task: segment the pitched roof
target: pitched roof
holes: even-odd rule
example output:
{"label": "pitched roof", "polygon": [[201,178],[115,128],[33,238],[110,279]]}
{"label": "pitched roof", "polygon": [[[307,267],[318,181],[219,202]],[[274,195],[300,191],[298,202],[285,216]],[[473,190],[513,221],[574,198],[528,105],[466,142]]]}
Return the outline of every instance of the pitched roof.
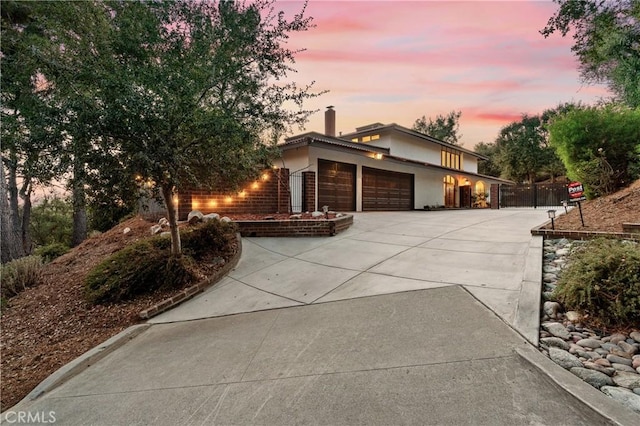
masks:
{"label": "pitched roof", "polygon": [[355,132],[342,135],[343,138],[351,139],[357,136],[369,134],[374,131],[378,132],[385,131],[393,131],[405,134],[446,147],[453,148],[464,153],[475,156],[480,159],[484,160],[488,160],[487,157],[462,147],[438,139],[417,131],[399,125],[395,123],[384,125],[380,123],[376,123],[374,124],[357,128]]}

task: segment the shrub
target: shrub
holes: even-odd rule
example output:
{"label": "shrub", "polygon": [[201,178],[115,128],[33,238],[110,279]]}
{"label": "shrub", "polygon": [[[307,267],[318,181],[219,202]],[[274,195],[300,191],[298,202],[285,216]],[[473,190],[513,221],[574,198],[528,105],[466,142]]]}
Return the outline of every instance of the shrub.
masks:
{"label": "shrub", "polygon": [[183,255],[179,260],[170,256],[171,239],[164,237],[155,237],[131,245],[109,257],[90,272],[85,283],[85,296],[91,303],[104,303],[130,299],[137,295],[165,289],[180,288],[196,279],[194,263],[210,254],[220,255],[227,245],[229,235],[236,231],[236,224],[212,220],[190,230],[181,232]]}
{"label": "shrub", "polygon": [[601,239],[590,241],[574,252],[559,279],[555,295],[566,308],[580,311],[588,315],[602,327],[616,327],[637,326],[640,322],[640,245],[636,242]]}
{"label": "shrub", "polygon": [[7,299],[16,295],[28,287],[36,285],[40,277],[42,266],[42,257],[33,255],[19,258],[0,266],[0,292],[3,298]]}
{"label": "shrub", "polygon": [[210,220],[182,234],[181,239],[184,253],[196,259],[200,259],[208,253],[219,252],[227,245],[228,239],[228,235],[237,232],[237,224],[230,222],[224,222],[216,220]]}
{"label": "shrub", "polygon": [[37,255],[41,256],[45,262],[50,262],[54,259],[67,253],[70,249],[67,245],[60,243],[53,243],[43,246],[37,247],[34,252]]}
{"label": "shrub", "polygon": [[115,302],[130,299],[137,295],[170,288],[179,288],[193,280],[194,276],[188,256],[177,259],[171,257],[170,252],[165,243],[166,239],[161,237],[157,237],[152,239],[136,243],[121,250],[108,258],[91,271],[87,277],[85,285],[85,297],[92,303],[100,303]]}

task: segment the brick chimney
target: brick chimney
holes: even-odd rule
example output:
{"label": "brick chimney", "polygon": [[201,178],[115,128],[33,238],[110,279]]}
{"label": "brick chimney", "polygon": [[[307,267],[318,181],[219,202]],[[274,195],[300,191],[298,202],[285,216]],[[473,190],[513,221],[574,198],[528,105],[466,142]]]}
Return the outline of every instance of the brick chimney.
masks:
{"label": "brick chimney", "polygon": [[335,111],[333,106],[328,106],[325,112],[325,135],[327,136],[336,137],[335,117],[336,117]]}

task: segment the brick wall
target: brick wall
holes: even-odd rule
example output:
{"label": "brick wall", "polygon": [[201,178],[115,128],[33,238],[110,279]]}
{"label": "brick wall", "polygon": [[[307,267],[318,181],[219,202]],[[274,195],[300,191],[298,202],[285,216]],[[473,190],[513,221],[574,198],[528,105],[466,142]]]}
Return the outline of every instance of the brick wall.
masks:
{"label": "brick wall", "polygon": [[307,211],[311,212],[316,211],[315,198],[316,200],[315,193],[316,183],[315,172],[311,171],[302,172],[303,180],[303,201],[302,210],[303,212]]}
{"label": "brick wall", "polygon": [[262,214],[290,212],[289,169],[269,169],[264,171],[259,179],[242,186],[239,192],[230,194],[192,188],[185,188],[178,192],[178,220],[186,220],[189,212],[193,210],[198,210],[205,214],[211,213],[226,214],[234,214],[249,213]]}
{"label": "brick wall", "polygon": [[237,221],[241,235],[244,237],[275,237],[332,236],[349,228],[353,223],[353,215],[349,215],[338,218],[325,220],[304,220],[276,221],[272,220],[252,221]]}
{"label": "brick wall", "polygon": [[491,209],[499,209],[500,205],[500,188],[499,184],[491,184],[490,191],[490,197]]}

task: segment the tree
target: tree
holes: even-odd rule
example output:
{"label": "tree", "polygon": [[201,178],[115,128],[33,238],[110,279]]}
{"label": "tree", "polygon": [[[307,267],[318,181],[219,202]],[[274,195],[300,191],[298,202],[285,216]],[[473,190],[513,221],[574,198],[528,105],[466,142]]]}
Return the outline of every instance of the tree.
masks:
{"label": "tree", "polygon": [[7,197],[8,193],[6,186],[6,180],[4,168],[4,161],[0,161],[0,249],[1,263],[5,263],[17,258],[24,256],[24,252],[19,231],[12,223],[12,216],[10,210],[9,201]]}
{"label": "tree", "polygon": [[498,161],[503,177],[519,182],[535,183],[538,172],[545,162],[543,154],[546,142],[541,120],[539,116],[529,116],[524,114],[520,122],[514,122],[502,128],[496,140],[497,148],[499,152]]}
{"label": "tree", "polygon": [[[177,188],[192,185],[231,191],[269,165],[277,137],[293,125],[304,123],[311,112],[303,109],[303,101],[312,96],[309,86],[299,88],[293,83],[281,83],[291,68],[296,52],[282,46],[291,33],[308,30],[311,19],[304,17],[304,9],[291,20],[286,20],[284,13],[274,14],[272,2],[259,2],[243,5],[230,1],[212,2],[195,2],[183,0],[174,2],[110,2],[112,25],[108,38],[111,44],[111,64],[96,71],[95,79],[102,83],[94,95],[98,101],[102,137],[100,142],[125,165],[145,181],[154,183],[165,202],[171,229],[172,254],[180,257],[181,249],[174,198]],[[286,108],[292,105],[298,108],[293,111]]]}
{"label": "tree", "polygon": [[478,162],[478,173],[483,175],[499,177],[501,174],[501,170],[498,163],[498,146],[494,143],[489,143],[481,142],[475,145],[474,150],[477,153],[488,158],[488,160],[482,160]]}
{"label": "tree", "polygon": [[430,118],[427,120],[424,115],[415,121],[412,129],[440,140],[454,145],[458,143],[462,135],[459,132],[459,120],[461,116],[461,111],[451,111],[447,116],[438,115],[434,120]]}
{"label": "tree", "polygon": [[632,107],[640,106],[640,34],[640,2],[633,0],[604,1],[600,0],[553,0],[560,5],[558,10],[549,20],[546,26],[541,32],[546,38],[557,31],[563,36],[573,32],[574,43],[572,50],[577,56],[580,62],[580,69],[583,80],[590,83],[608,83],[610,88],[623,102]]}
{"label": "tree", "polygon": [[[9,194],[8,208],[9,224],[12,233],[21,235],[22,249],[11,252],[19,256],[30,253],[31,247],[29,228],[31,209],[31,194],[34,184],[46,184],[60,172],[59,149],[60,136],[57,125],[58,111],[53,101],[51,88],[43,78],[42,59],[56,51],[50,34],[39,18],[47,15],[54,3],[5,2],[1,10],[1,27],[2,35],[0,39],[2,67],[0,78],[2,126],[2,162],[7,171],[7,181],[3,182]],[[21,215],[18,206],[20,197],[23,203]]]}
{"label": "tree", "polygon": [[603,195],[619,189],[640,176],[640,108],[631,109],[614,105],[608,105],[603,107],[584,107],[575,109],[552,120],[549,127],[551,145],[556,151],[566,167],[570,178],[581,181],[584,185],[588,196],[593,197]]}

